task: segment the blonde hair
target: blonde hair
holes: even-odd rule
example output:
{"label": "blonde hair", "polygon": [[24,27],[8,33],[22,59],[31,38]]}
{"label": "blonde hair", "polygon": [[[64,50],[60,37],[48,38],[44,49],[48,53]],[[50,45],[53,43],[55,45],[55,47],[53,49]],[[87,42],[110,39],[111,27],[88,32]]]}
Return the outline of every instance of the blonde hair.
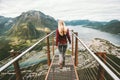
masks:
{"label": "blonde hair", "polygon": [[65,25],[64,21],[60,20],[58,22],[58,30],[60,35],[62,36],[67,34],[67,27],[65,27]]}

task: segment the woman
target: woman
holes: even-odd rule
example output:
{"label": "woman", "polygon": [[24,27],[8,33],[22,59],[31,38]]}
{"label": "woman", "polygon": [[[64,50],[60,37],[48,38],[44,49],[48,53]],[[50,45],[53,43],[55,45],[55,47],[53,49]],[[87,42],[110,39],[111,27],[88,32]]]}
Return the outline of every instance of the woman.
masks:
{"label": "woman", "polygon": [[59,62],[61,70],[64,64],[65,66],[65,54],[67,47],[67,38],[70,44],[71,44],[70,35],[69,34],[69,30],[66,26],[65,28],[65,24],[64,21],[60,20],[58,22],[58,28],[56,30],[56,46],[58,46],[59,54]]}

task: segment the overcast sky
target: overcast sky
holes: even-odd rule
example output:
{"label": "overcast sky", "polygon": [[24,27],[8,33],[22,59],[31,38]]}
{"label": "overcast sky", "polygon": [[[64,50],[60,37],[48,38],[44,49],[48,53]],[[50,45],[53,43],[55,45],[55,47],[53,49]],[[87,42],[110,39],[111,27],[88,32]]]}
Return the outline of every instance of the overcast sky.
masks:
{"label": "overcast sky", "polygon": [[31,10],[37,10],[43,12],[44,14],[49,15],[55,18],[56,19],[70,20],[77,19],[85,19],[101,21],[109,21],[113,19],[119,19],[120,21],[120,0],[0,0],[0,15],[3,16],[10,17],[14,17],[18,16],[23,12],[25,12]]}

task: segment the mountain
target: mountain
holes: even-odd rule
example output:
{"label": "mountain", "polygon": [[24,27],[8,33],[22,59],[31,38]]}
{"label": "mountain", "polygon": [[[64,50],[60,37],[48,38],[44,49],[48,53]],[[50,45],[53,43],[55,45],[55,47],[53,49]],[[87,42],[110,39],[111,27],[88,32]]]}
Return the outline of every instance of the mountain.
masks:
{"label": "mountain", "polygon": [[120,21],[118,20],[112,20],[105,25],[103,27],[101,30],[104,31],[116,34],[120,34]]}
{"label": "mountain", "polygon": [[66,25],[76,26],[79,25],[83,25],[83,27],[93,28],[96,29],[100,29],[100,28],[104,26],[102,25],[104,25],[108,22],[101,22],[97,21],[83,20],[73,20],[69,21],[65,21]]}
{"label": "mountain", "polygon": [[85,27],[87,27],[101,30],[102,31],[103,31],[115,34],[120,34],[120,21],[118,20],[111,20],[111,21],[104,23],[104,24],[100,22],[91,22],[84,26]]}
{"label": "mountain", "polygon": [[[45,34],[46,36],[46,31],[50,31],[56,29],[57,25],[57,21],[54,18],[39,11],[30,10],[32,11],[23,12],[20,16],[13,18],[9,18],[2,16],[0,16],[0,44],[3,44],[1,45],[0,46],[0,60],[1,60],[10,55],[9,52],[12,48],[13,49],[16,51],[24,50],[25,49],[30,46],[38,40],[36,39],[38,39],[44,36]],[[41,48],[44,43],[44,42],[40,44],[39,43],[39,48]]]}
{"label": "mountain", "polygon": [[10,47],[9,40],[7,40],[4,38],[5,39],[1,38],[3,39],[0,38],[0,60],[1,60],[10,55],[9,51],[10,51],[11,48]]}
{"label": "mountain", "polygon": [[40,34],[41,34],[43,33],[40,33],[44,31],[38,32],[40,31],[37,31],[34,25],[30,22],[26,23],[23,23],[18,26],[14,26],[8,31],[8,35],[11,37],[18,37],[20,39],[33,39],[38,38]]}
{"label": "mountain", "polygon": [[24,39],[30,39],[39,38],[45,31],[46,30],[52,30],[56,28],[57,26],[57,22],[58,21],[54,20],[55,19],[51,17],[42,13],[43,12],[38,11],[30,10],[32,11],[25,12],[23,13],[19,16],[15,18],[15,23],[12,27],[7,33],[9,36],[14,37],[18,37]]}
{"label": "mountain", "polygon": [[82,26],[90,28],[99,29],[103,27],[103,23],[102,22],[92,21],[87,24]]}
{"label": "mountain", "polygon": [[70,21],[65,21],[66,25],[70,25],[75,26],[79,25],[90,26],[103,25],[107,23],[108,22],[102,22],[96,21],[84,20],[72,20]]}
{"label": "mountain", "polygon": [[12,27],[13,23],[13,18],[7,18],[3,16],[0,16],[0,35],[4,34],[4,32],[8,30]]}
{"label": "mountain", "polygon": [[72,20],[70,21],[65,21],[66,25],[73,25],[71,26],[83,25],[83,27],[93,28],[96,29],[107,32],[115,34],[120,34],[120,21],[118,20],[112,20],[108,22],[101,22],[97,21],[83,20]]}
{"label": "mountain", "polygon": [[87,20],[73,20],[69,21],[65,21],[66,25],[70,25],[74,26],[79,25],[84,25],[89,23],[91,21]]}

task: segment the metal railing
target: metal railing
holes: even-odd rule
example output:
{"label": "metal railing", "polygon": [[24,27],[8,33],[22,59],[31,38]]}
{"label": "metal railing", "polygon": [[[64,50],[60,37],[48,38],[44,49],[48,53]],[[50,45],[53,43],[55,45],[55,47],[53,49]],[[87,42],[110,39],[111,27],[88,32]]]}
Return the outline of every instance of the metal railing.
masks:
{"label": "metal railing", "polygon": [[[104,69],[114,80],[120,80],[118,76],[107,66],[106,67],[106,63],[105,65],[104,62],[96,55],[95,54],[95,53],[91,51],[85,43],[73,32],[71,33],[73,34],[76,39],[77,37],[77,40],[85,47],[83,48],[87,48],[86,49],[91,56],[94,57],[94,58]],[[0,72],[2,72],[4,70],[16,61],[20,59],[24,55],[31,50],[36,46],[42,41],[54,33],[56,31],[52,31],[51,33],[41,39],[33,45],[20,54],[9,62],[5,64],[5,65],[0,68]],[[82,79],[84,80],[88,75],[88,79],[91,79],[92,77],[92,80],[97,80],[96,77],[98,73],[97,71],[96,73],[96,69],[98,69],[98,67],[95,67],[95,69],[91,68],[90,70],[87,66],[85,71],[86,75],[87,76],[83,75],[84,78]],[[36,72],[35,74],[31,74],[33,73],[31,72],[27,73],[26,76],[25,74],[23,78],[24,80],[28,80],[29,79],[24,79],[24,78],[28,77],[28,78],[32,77],[31,78],[30,80],[37,80],[37,78],[41,76],[38,76],[42,74],[43,73]],[[89,58],[88,60],[88,58],[83,62],[86,64],[81,64],[81,68],[82,67],[84,67],[82,65],[87,65],[85,66],[90,65],[91,66],[96,63],[94,60]],[[29,70],[33,71],[31,70],[35,71],[33,70],[40,66],[36,65],[35,66],[29,69]],[[77,67],[77,62],[78,64],[77,59],[78,53],[77,56],[75,54],[75,64]],[[78,43],[77,42],[77,46],[75,42],[75,44],[75,48],[79,48],[77,47]],[[75,52],[76,54],[78,50],[75,50]],[[105,57],[107,58],[111,61],[109,57]],[[91,75],[91,74],[96,74],[92,76]],[[73,54],[73,50],[72,48],[72,52]],[[116,64],[118,67],[120,66]],[[11,76],[11,79],[13,76],[15,75]],[[92,63],[89,62],[90,60],[91,62]],[[84,55],[86,56],[85,53]],[[118,71],[117,73],[119,73]],[[37,73],[37,75],[35,75],[36,74]],[[33,75],[35,76],[31,76]]]}
{"label": "metal railing", "polygon": [[55,32],[55,30],[53,31],[49,34],[41,39],[33,45],[26,50],[16,57],[9,62],[5,64],[5,65],[0,68],[0,72],[7,68],[8,67],[13,63],[19,59],[29,51],[33,48],[39,43],[42,41]]}
{"label": "metal railing", "polygon": [[86,49],[94,58],[104,69],[105,70],[106,70],[109,75],[115,80],[120,80],[118,76],[107,66],[106,66],[102,60],[95,55],[95,53],[93,53],[83,41],[72,31],[71,31],[75,38],[79,39],[78,40]]}

